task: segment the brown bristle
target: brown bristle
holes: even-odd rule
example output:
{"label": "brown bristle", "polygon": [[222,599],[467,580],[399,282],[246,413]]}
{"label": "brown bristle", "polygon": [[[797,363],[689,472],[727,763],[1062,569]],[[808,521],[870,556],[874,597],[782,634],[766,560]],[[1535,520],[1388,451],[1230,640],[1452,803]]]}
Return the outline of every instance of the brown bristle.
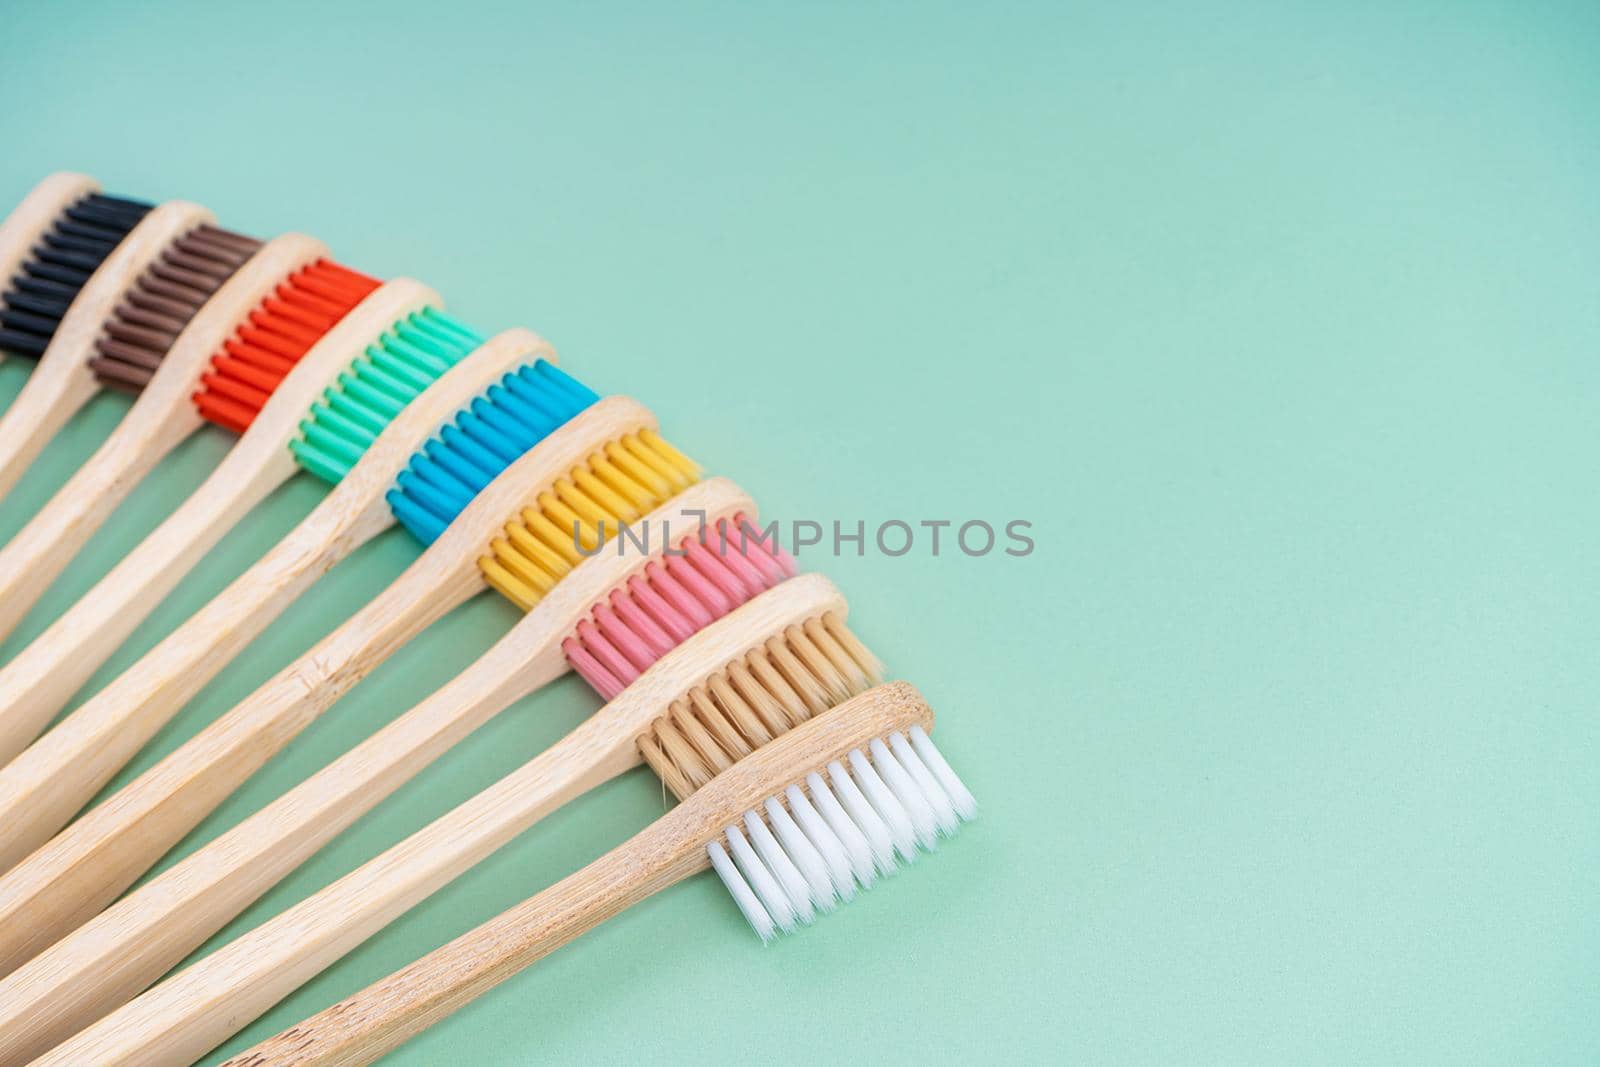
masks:
{"label": "brown bristle", "polygon": [[785,630],[721,669],[672,704],[637,743],[644,759],[680,801],[763,744],[882,682],[882,665],[832,611]]}
{"label": "brown bristle", "polygon": [[142,391],[181,332],[210,297],[262,246],[258,240],[202,224],[174,240],[162,254],[147,267],[114,314],[107,321],[89,364],[103,385],[133,392]]}

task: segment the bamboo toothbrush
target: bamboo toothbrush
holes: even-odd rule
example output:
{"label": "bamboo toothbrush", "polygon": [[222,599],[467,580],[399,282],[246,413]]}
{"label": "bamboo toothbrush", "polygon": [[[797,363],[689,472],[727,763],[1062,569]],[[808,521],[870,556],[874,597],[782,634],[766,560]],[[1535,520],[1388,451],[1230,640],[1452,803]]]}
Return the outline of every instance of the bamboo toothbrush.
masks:
{"label": "bamboo toothbrush", "polygon": [[[127,301],[108,321],[92,366],[79,349],[93,344],[99,318],[79,332],[71,321],[93,308],[88,301],[94,280],[74,304],[29,386],[58,373],[80,394],[95,387],[96,375],[130,385],[139,373],[153,370],[130,410],[96,452],[0,552],[0,637],[5,637],[118,503],[161,458],[208,420],[239,432],[249,398],[269,392],[315,340],[378,283],[323,260],[325,247],[308,237],[286,234],[249,252],[238,243],[254,241],[196,225],[195,218],[164,213],[191,209],[170,204],[154,210],[97,274],[96,279],[124,253],[142,249],[147,226],[166,221],[172,230],[127,291]],[[163,314],[187,308],[190,316],[174,336],[125,325],[145,321],[152,308]],[[189,267],[205,250],[227,257],[209,276]],[[10,758],[20,746],[13,736],[0,746],[0,758]]]}
{"label": "bamboo toothbrush", "polygon": [[[904,829],[929,813],[946,833],[976,813],[975,801],[927,735],[934,716],[918,692],[907,683],[891,683],[865,692],[772,741],[724,770],[649,827],[581,870],[343,1001],[228,1060],[222,1067],[329,1066],[367,1064],[590,929],[660,891],[712,866],[763,939],[777,924],[772,915],[823,909],[872,883],[879,868],[914,853]],[[38,1065],[136,1063],[149,1052],[187,1056],[179,1047],[147,1040],[150,1034],[170,1032],[174,1001],[141,1005],[137,1002],[39,1060]],[[187,1049],[209,1040],[204,1019],[179,1029]],[[177,1010],[199,1013],[190,1001]]]}
{"label": "bamboo toothbrush", "polygon": [[[764,592],[666,653],[612,701],[555,745],[381,855],[135,1000],[142,1018],[152,1003],[185,1003],[178,1029],[162,1030],[174,1059],[193,1059],[544,816],[645,760],[677,795],[684,795],[741,756],[799,724],[875,685],[883,675],[877,660],[845,626],[846,601],[822,574],[803,574]],[[0,992],[0,1063],[37,1055],[92,1014],[78,1013],[74,982],[91,981],[91,991],[116,984],[122,993],[135,988],[134,974],[122,975],[124,960],[150,950],[117,935],[126,919],[139,926],[135,906],[79,932],[6,979]],[[237,872],[250,862],[271,862],[249,853],[251,836],[270,830],[259,822],[210,856],[217,870]],[[196,1024],[207,1045],[185,1046],[176,1030]],[[183,892],[174,879],[149,896]],[[182,926],[148,931],[158,941]],[[184,896],[188,906],[199,910],[204,902]]]}
{"label": "bamboo toothbrush", "polygon": [[[0,280],[10,280],[30,257],[68,206],[101,190],[99,183],[87,175],[60,171],[41,180],[0,224]],[[40,354],[78,287],[64,281],[53,302],[42,293],[31,294],[36,302],[30,307],[25,293],[22,305],[0,310],[0,361],[9,347],[34,355]],[[124,231],[118,230],[96,236],[92,232],[79,236],[66,250],[88,256],[112,250]],[[24,318],[7,326],[2,320],[6,313],[23,316],[40,316],[35,322]],[[70,278],[77,279],[89,260],[82,260]]]}
{"label": "bamboo toothbrush", "polygon": [[[747,496],[723,478],[690,487],[644,519],[638,528],[655,537],[653,552],[604,552],[583,560],[493,648],[449,684],[293,789],[71,933],[0,982],[0,1061],[40,1052],[132,998],[350,824],[482,723],[564,672],[563,649],[585,645],[626,657],[622,676],[637,674],[674,641],[711,622],[792,574],[792,560],[762,543],[737,536],[756,512]],[[621,611],[652,643],[635,642],[615,621]]]}
{"label": "bamboo toothbrush", "polygon": [[100,387],[87,363],[103,325],[139,276],[173,240],[192,227],[215,222],[209,211],[197,205],[177,200],[153,209],[148,203],[100,194],[98,183],[80,174],[59,174],[46,178],[23,202],[5,225],[5,245],[0,247],[6,287],[0,301],[0,348],[39,359],[25,386],[0,420],[0,497],[5,496],[47,442]]}
{"label": "bamboo toothbrush", "polygon": [[[745,735],[721,706],[698,722],[708,739],[685,749],[682,764],[666,761],[685,803],[598,861],[386,982],[316,1019],[284,1042],[292,1057],[308,1053],[298,1038],[329,1033],[317,1046],[338,1045],[341,1055],[374,1056],[468,998],[645,897],[711,865],[723,879],[739,909],[763,938],[828,910],[923,848],[931,849],[977,808],[925,732],[932,715],[913,687],[903,684],[862,687],[821,707],[769,742]],[[353,873],[183,970],[36,1060],[37,1064],[184,1062],[202,1056],[381,926],[379,913],[393,919],[428,893],[391,888],[397,872],[438,863],[439,849],[459,848],[434,830],[462,831],[450,814]],[[740,742],[736,750],[709,737],[710,729],[722,729]],[[774,703],[790,714],[811,709],[797,699]],[[338,1020],[354,1010],[355,1034],[338,1030]],[[364,1037],[366,1054],[351,1045]]]}
{"label": "bamboo toothbrush", "polygon": [[[696,481],[698,468],[659,438],[652,414],[626,397],[609,397],[583,409],[517,459],[474,497],[474,483],[487,479],[485,467],[510,442],[487,429],[506,414],[481,406],[483,433],[475,437],[449,426],[415,458],[390,500],[400,521],[424,536],[464,501],[459,514],[413,565],[356,615],[151,769],[75,821],[0,879],[0,973],[6,973],[102,909],[261,765],[378,664],[427,626],[487,586],[476,559],[508,514],[537,501],[564,521],[598,509],[594,499],[619,497],[619,504],[637,516]],[[550,390],[570,403],[573,382]],[[622,493],[638,494],[637,509],[621,498]],[[557,545],[572,532],[555,530]]]}
{"label": "bamboo toothbrush", "polygon": [[[369,422],[380,426],[482,339],[438,313],[438,295],[415,281],[398,278],[371,292],[304,353],[250,417],[239,440],[208,478],[179,507],[43,633],[0,671],[0,762],[12,757],[36,736],[84,682],[189,571],[252,508],[300,469],[295,444],[309,408],[349,367],[366,375],[335,395],[361,404]],[[366,353],[370,347],[384,357],[388,369],[376,367]],[[240,406],[258,399],[241,391]],[[362,402],[367,396],[382,401],[382,407]],[[387,336],[392,354],[379,347]]]}

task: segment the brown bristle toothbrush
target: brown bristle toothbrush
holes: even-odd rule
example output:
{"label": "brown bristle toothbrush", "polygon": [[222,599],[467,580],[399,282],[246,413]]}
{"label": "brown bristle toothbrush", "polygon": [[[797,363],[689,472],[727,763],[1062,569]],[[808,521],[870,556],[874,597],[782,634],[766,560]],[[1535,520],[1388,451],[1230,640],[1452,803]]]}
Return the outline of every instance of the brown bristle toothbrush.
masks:
{"label": "brown bristle toothbrush", "polygon": [[[476,332],[443,314],[414,282],[386,285],[391,296],[353,313],[325,336],[278,390],[211,479],[225,495],[239,473],[261,480],[280,478],[298,467],[333,485],[328,497],[254,565],[130,667],[0,769],[0,872],[10,867],[59,830],[175,713],[304,590],[351,552],[397,521],[385,497],[411,460],[441,428],[481,396],[504,390],[501,379],[542,381],[553,375],[554,350],[527,329],[510,329],[481,344]],[[189,568],[199,555],[191,520],[203,491],[179,509],[149,538],[0,672],[0,727],[25,733],[48,720],[179,577],[163,568]],[[290,389],[302,373],[323,348],[349,363],[315,404],[303,403],[305,389]],[[374,339],[372,321],[405,310]],[[172,564],[176,546],[184,547],[184,559]],[[211,520],[201,530],[212,541]]]}
{"label": "brown bristle toothbrush", "polygon": [[[311,345],[378,286],[376,281],[327,261],[322,243],[301,235],[286,234],[264,244],[213,228],[201,208],[171,203],[151,212],[85,287],[9,415],[34,406],[29,390],[60,377],[74,395],[91,393],[99,380],[140,389],[137,399],[103,444],[0,551],[0,638],[9,632],[121,500],[159,460],[208,420],[240,433]],[[119,262],[130,268],[115,311],[86,325],[82,335],[67,328],[95,306],[87,299],[103,273]],[[0,732],[0,758],[9,758],[31,737]],[[146,253],[132,271],[134,252]]]}
{"label": "brown bristle toothbrush", "polygon": [[[477,560],[512,514],[539,520],[532,527],[515,526],[514,538],[525,541],[528,555],[520,562],[532,580],[555,582],[581,557],[574,544],[574,522],[592,539],[595,519],[633,521],[698,480],[698,467],[658,437],[651,412],[629,398],[610,397],[588,405],[538,442],[475,495],[462,483],[446,484],[450,466],[483,450],[480,442],[454,437],[449,426],[415,458],[390,500],[401,522],[421,531],[438,518],[429,508],[464,493],[471,500],[406,571],[362,610],[148,771],[88,811],[0,878],[0,973],[6,973],[104,908],[250,775],[383,660],[433,622],[488,586]],[[506,416],[486,405],[481,409],[497,420]]]}
{"label": "brown bristle toothbrush", "polygon": [[300,863],[479,725],[566,671],[563,651],[576,664],[588,656],[615,661],[610,679],[635,677],[674,645],[792,574],[792,560],[769,544],[741,533],[755,517],[754,505],[736,485],[722,478],[691,486],[635,525],[645,539],[584,559],[489,651],[445,687],[294,788],[57,942],[0,983],[0,1061],[41,1051],[116,1008],[153,982]]}
{"label": "brown bristle toothbrush", "polygon": [[46,443],[100,386],[86,364],[103,324],[136,276],[180,232],[213,219],[199,206],[176,201],[153,211],[150,203],[102,194],[94,178],[64,171],[41,180],[0,226],[0,350],[39,359],[39,364],[0,422],[0,499],[5,496]]}
{"label": "brown bristle toothbrush", "polygon": [[[924,808],[946,827],[976,815],[976,803],[930,739],[933,713],[915,689],[904,682],[873,688],[816,717],[732,764],[644,831],[569,877],[354,995],[225,1062],[224,1067],[368,1064],[561,946],[653,894],[712,866],[763,940],[779,925],[773,914],[806,913],[872,884],[886,833],[898,853],[905,828]],[[131,1063],[124,1050],[139,1046],[138,1035],[126,1030],[109,1042],[119,1024],[143,1024],[144,1016],[130,1011],[124,1023],[115,1015],[38,1063]]]}

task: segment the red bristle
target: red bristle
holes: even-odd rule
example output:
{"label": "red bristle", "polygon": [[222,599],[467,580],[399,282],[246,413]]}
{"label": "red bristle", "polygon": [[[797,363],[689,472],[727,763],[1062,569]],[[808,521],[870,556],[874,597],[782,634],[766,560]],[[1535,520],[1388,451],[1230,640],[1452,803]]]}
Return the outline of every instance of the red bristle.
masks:
{"label": "red bristle", "polygon": [[707,542],[691,537],[680,543],[681,554],[647,564],[644,571],[596,605],[561,647],[570,664],[605,700],[613,699],[660,658],[691,635],[794,573],[794,561],[782,550],[759,539],[743,535],[744,516],[736,516],[731,526],[723,519]]}
{"label": "red bristle", "polygon": [[247,428],[273,391],[300,360],[329,330],[382,283],[327,260],[319,260],[290,276],[250,314],[212,359],[211,372],[202,377],[202,388],[193,396],[200,414],[208,420],[241,433]]}

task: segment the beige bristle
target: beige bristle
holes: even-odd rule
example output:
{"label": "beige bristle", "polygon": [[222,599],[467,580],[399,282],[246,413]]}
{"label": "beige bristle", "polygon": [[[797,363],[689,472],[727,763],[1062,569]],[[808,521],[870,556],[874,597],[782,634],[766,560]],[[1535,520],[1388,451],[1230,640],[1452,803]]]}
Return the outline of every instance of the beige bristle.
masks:
{"label": "beige bristle", "polygon": [[642,756],[680,801],[743,757],[782,734],[882,682],[882,665],[832,611],[790,627],[726,666],[673,703],[638,742]]}

